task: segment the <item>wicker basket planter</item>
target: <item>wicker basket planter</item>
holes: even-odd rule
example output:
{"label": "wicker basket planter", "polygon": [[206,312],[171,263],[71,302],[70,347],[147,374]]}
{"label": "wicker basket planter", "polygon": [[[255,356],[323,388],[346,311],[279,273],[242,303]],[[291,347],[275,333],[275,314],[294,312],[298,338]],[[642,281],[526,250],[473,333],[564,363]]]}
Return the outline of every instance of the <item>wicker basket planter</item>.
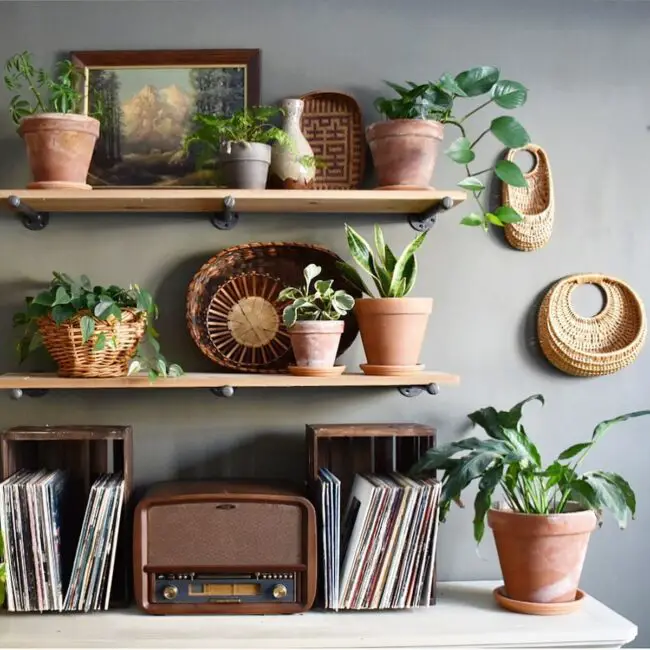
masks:
{"label": "wicker basket planter", "polygon": [[114,340],[116,344],[114,348],[107,344],[100,351],[94,348],[95,337],[83,344],[80,320],[85,315],[91,315],[89,311],[79,313],[69,320],[59,325],[49,316],[40,319],[38,324],[44,345],[58,365],[58,375],[62,377],[89,378],[99,378],[127,376],[130,361],[135,354],[138,344],[145,334],[147,321],[145,312],[122,308],[122,321],[112,317],[108,320],[95,319],[95,335],[105,334],[106,342]]}

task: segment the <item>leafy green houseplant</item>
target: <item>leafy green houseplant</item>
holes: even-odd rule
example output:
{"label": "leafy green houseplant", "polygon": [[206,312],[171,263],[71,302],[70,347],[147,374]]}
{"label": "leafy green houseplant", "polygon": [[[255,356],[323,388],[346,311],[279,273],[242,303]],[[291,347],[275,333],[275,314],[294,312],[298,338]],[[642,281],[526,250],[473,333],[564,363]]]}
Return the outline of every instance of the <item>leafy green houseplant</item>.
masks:
{"label": "leafy green houseplant", "polygon": [[419,358],[429,316],[432,310],[432,298],[408,298],[414,286],[417,275],[416,252],[425,240],[426,232],[418,234],[397,257],[385,240],[383,230],[376,224],[374,228],[374,251],[369,243],[356,231],[346,223],[345,229],[348,247],[355,264],[372,279],[379,297],[375,297],[354,266],[342,262],[340,266],[347,279],[364,295],[370,297],[357,300],[354,309],[358,321],[367,362],[361,366],[363,371],[370,374],[390,374],[421,369]]}
{"label": "leafy green houseplant", "polygon": [[26,310],[13,315],[14,327],[21,327],[23,332],[17,346],[21,363],[32,352],[43,345],[59,365],[59,376],[76,377],[114,377],[146,371],[150,378],[179,376],[183,370],[176,364],[169,364],[161,352],[153,322],[158,317],[158,308],[149,292],[136,285],[130,285],[127,289],[114,285],[106,287],[92,284],[86,275],[77,280],[64,273],[54,272],[49,287],[34,297],[26,297]]}
{"label": "leafy green houseplant", "polygon": [[343,319],[354,306],[355,299],[343,289],[333,288],[333,280],[316,280],[323,268],[311,263],[304,270],[304,285],[300,287],[287,287],[280,292],[277,299],[278,304],[288,303],[283,308],[283,321],[290,335],[297,367],[320,370],[334,367],[341,337],[344,330]]}
{"label": "leafy green houseplant", "polygon": [[33,179],[30,188],[51,189],[70,189],[91,188],[85,183],[95,143],[101,129],[98,119],[82,114],[86,97],[81,90],[81,73],[70,60],[60,62],[54,75],[50,75],[45,69],[35,67],[30,52],[23,52],[13,56],[6,62],[4,80],[5,86],[13,95],[9,105],[10,115],[25,142]]}
{"label": "leafy green houseplant", "polygon": [[266,187],[271,156],[271,143],[278,142],[288,147],[292,147],[292,141],[283,130],[271,123],[272,119],[283,112],[281,108],[269,106],[257,106],[240,110],[229,116],[201,114],[195,115],[193,129],[184,139],[184,149],[197,157],[198,166],[216,163],[222,180],[228,187],[254,189],[262,189]]}
{"label": "leafy green houseplant", "polygon": [[[473,423],[483,428],[489,438],[470,437],[429,450],[411,470],[414,476],[426,476],[438,471],[443,471],[440,519],[444,522],[453,501],[462,507],[461,494],[471,483],[478,482],[478,489],[474,502],[474,537],[478,544],[484,536],[486,516],[493,531],[508,596],[516,600],[530,602],[561,602],[574,600],[590,534],[604,510],[613,514],[621,528],[625,527],[629,517],[635,518],[636,496],[626,480],[616,473],[599,470],[578,472],[587,455],[613,425],[641,416],[650,415],[650,410],[632,412],[601,422],[595,427],[590,440],[569,446],[549,465],[543,465],[540,453],[520,422],[524,405],[535,400],[544,403],[542,395],[532,395],[506,411],[498,411],[492,407],[483,408],[468,415]],[[506,503],[498,508],[493,505],[494,494],[499,487]],[[560,585],[553,588],[543,588],[552,584]]]}
{"label": "leafy green houseplant", "polygon": [[[527,182],[521,170],[513,161],[501,160],[478,171],[471,169],[470,165],[475,162],[477,145],[490,134],[502,145],[509,148],[520,148],[530,143],[530,138],[526,130],[516,118],[507,114],[496,116],[474,137],[470,137],[468,127],[473,117],[490,105],[509,111],[523,106],[527,99],[528,90],[519,82],[500,78],[500,70],[492,66],[480,66],[462,72],[455,76],[445,72],[437,81],[418,84],[410,81],[403,85],[386,82],[398,95],[392,98],[378,97],[374,106],[388,121],[369,126],[368,139],[382,185],[411,186],[428,186],[435,164],[438,146],[443,137],[445,124],[457,128],[460,136],[453,141],[445,153],[449,158],[463,167],[466,176],[458,185],[471,192],[478,206],[478,213],[472,213],[464,217],[460,223],[470,226],[480,226],[487,230],[490,223],[497,226],[521,221],[521,217],[512,207],[502,205],[492,209],[488,206],[485,175],[493,171],[502,182],[518,187],[527,187]],[[481,102],[460,113],[456,111],[456,104],[475,99]],[[406,153],[400,159],[409,162],[395,165],[398,152]]]}

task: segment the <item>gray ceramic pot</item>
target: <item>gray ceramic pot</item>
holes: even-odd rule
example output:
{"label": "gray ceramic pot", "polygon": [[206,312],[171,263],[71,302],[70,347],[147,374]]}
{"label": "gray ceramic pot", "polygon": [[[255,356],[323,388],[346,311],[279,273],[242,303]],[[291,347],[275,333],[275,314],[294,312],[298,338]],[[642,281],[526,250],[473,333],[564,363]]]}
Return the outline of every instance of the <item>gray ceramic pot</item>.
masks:
{"label": "gray ceramic pot", "polygon": [[220,166],[223,181],[228,188],[245,189],[265,189],[266,187],[271,156],[271,148],[268,144],[237,142],[228,142],[222,148],[220,159]]}

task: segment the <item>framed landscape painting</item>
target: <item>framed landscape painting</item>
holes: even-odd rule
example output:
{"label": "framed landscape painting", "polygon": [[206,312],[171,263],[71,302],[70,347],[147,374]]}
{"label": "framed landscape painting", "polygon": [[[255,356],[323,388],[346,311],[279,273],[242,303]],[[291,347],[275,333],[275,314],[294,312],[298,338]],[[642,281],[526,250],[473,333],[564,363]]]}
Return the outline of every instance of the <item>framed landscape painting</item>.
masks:
{"label": "framed landscape painting", "polygon": [[101,123],[100,136],[96,145],[87,182],[96,188],[125,187],[187,187],[213,184],[213,172],[197,169],[194,159],[183,152],[183,140],[193,127],[193,116],[200,113],[228,115],[243,108],[260,104],[260,51],[256,49],[228,50],[108,51],[71,52],[72,60],[82,73],[86,100],[85,113],[96,114]]}

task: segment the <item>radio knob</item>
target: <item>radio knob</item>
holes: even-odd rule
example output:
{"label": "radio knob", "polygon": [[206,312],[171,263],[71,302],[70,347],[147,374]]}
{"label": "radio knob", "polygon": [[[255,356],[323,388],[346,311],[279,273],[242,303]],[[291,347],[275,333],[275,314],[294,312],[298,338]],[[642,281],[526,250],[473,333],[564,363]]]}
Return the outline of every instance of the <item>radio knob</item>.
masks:
{"label": "radio knob", "polygon": [[178,587],[174,585],[167,585],[163,590],[163,597],[167,600],[173,600],[177,597],[178,593]]}
{"label": "radio knob", "polygon": [[287,596],[288,592],[287,587],[283,584],[278,584],[273,587],[272,594],[275,599],[281,599]]}

